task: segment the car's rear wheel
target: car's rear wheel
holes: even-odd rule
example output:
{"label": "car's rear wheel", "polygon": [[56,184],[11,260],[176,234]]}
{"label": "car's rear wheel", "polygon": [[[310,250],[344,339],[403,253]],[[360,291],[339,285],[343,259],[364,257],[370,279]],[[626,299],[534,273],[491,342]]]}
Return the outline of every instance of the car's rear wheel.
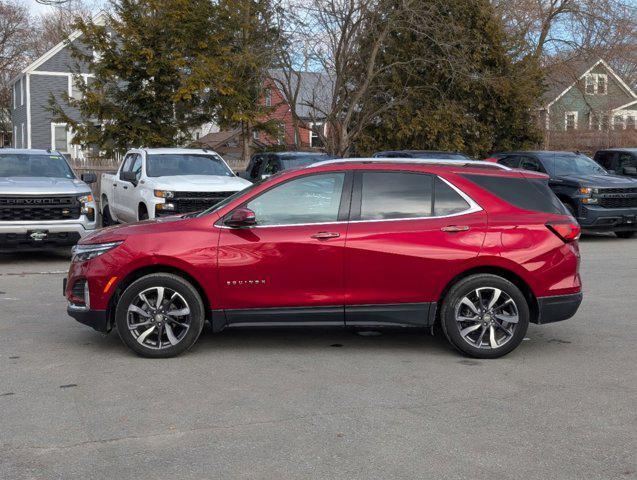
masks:
{"label": "car's rear wheel", "polygon": [[443,301],[440,318],[443,331],[450,343],[465,354],[478,358],[496,358],[507,354],[517,347],[523,339],[528,327],[530,315],[527,300],[520,290],[513,283],[499,276],[490,274],[477,274],[462,279],[451,288]]}
{"label": "car's rear wheel", "polygon": [[119,335],[126,345],[140,355],[155,358],[162,358],[175,356],[187,350],[196,342],[203,328],[205,316],[202,300],[196,289],[187,281],[176,275],[162,273],[147,275],[132,283],[124,292],[118,302],[116,310],[116,323]]}
{"label": "car's rear wheel", "polygon": [[621,231],[619,232],[615,232],[615,234],[618,238],[627,239],[632,238],[635,234],[635,232],[627,231]]}

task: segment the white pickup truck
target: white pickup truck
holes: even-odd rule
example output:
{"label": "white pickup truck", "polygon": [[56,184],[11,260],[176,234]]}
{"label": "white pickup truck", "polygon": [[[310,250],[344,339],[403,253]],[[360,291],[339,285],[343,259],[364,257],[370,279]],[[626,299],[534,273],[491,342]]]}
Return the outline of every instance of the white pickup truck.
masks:
{"label": "white pickup truck", "polygon": [[203,210],[215,204],[234,193],[252,185],[249,181],[236,176],[220,155],[210,150],[201,149],[151,148],[147,149],[134,149],[127,152],[116,174],[101,174],[101,212],[104,226],[117,222],[133,222],[163,215],[173,215]]}

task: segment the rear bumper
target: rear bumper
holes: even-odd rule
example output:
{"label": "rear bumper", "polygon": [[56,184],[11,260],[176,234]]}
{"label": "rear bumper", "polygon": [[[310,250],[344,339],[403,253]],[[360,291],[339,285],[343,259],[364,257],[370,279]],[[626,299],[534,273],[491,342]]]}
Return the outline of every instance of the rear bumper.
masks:
{"label": "rear bumper", "polygon": [[536,323],[541,324],[551,323],[568,319],[575,315],[583,299],[583,295],[581,292],[575,294],[546,297],[538,297],[539,313]]}
{"label": "rear bumper", "polygon": [[579,210],[577,219],[582,229],[592,231],[637,231],[637,208],[607,208],[582,205]]}

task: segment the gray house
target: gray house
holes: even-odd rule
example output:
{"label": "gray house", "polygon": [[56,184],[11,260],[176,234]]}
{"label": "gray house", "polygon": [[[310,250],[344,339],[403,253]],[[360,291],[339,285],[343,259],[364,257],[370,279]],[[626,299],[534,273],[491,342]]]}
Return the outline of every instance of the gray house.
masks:
{"label": "gray house", "polygon": [[[84,157],[80,147],[71,144],[72,133],[65,124],[53,122],[47,108],[51,94],[62,103],[62,93],[66,92],[74,98],[81,94],[76,85],[77,81],[89,82],[92,76],[87,67],[72,57],[70,45],[74,44],[79,49],[83,48],[80,40],[81,32],[76,31],[32,63],[11,80],[12,95],[11,112],[11,120],[13,131],[13,147],[21,148],[55,149],[74,159]],[[79,119],[79,113],[67,108],[70,117]],[[100,14],[93,20],[97,23],[104,21],[104,15]]]}

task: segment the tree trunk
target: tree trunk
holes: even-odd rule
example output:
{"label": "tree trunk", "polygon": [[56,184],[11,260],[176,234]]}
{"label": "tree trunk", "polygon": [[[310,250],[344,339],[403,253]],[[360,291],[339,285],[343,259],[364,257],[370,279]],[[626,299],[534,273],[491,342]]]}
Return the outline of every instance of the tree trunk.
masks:
{"label": "tree trunk", "polygon": [[247,122],[242,122],[242,159],[247,165],[252,155],[252,148],[251,144],[252,132],[252,126]]}

